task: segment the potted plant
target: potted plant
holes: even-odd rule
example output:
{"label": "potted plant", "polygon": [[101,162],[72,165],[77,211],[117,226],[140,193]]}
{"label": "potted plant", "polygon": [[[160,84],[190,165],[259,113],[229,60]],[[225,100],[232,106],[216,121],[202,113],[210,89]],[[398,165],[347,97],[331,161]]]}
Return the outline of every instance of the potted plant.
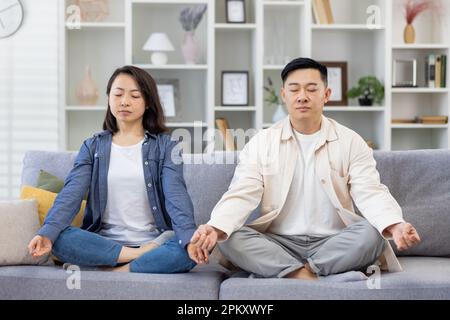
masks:
{"label": "potted plant", "polygon": [[358,85],[351,88],[348,92],[348,98],[358,98],[360,106],[372,106],[374,102],[376,104],[381,104],[384,98],[384,87],[382,83],[374,76],[366,76],[359,79]]}
{"label": "potted plant", "polygon": [[267,78],[268,84],[268,85],[263,87],[265,88],[264,89],[267,93],[266,97],[264,100],[270,104],[276,106],[277,108],[274,114],[273,113],[272,122],[274,123],[286,117],[288,115],[287,114],[282,105],[282,101],[278,93],[275,88],[273,83],[270,77]]}

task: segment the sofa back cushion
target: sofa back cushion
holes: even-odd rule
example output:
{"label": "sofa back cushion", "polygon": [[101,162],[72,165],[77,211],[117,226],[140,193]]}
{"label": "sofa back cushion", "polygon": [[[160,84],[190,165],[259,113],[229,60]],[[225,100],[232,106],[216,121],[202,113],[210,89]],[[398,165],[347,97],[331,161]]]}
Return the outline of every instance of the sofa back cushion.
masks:
{"label": "sofa back cushion", "polygon": [[402,208],[404,219],[415,226],[422,240],[420,244],[403,252],[395,252],[399,255],[450,256],[450,150],[415,150],[413,151],[379,151],[374,154],[382,182],[387,186],[394,197]]}
{"label": "sofa back cushion", "polygon": [[[403,210],[404,218],[415,226],[423,241],[417,246],[398,254],[403,255],[450,256],[450,151],[444,150],[417,150],[415,151],[375,151],[374,154],[382,181],[388,188]],[[234,173],[237,154],[231,153],[217,152],[211,155],[196,154],[183,156],[185,162],[184,174],[188,190],[194,204],[195,218],[197,225],[208,221],[210,214],[215,205],[228,188]],[[72,167],[76,154],[67,152],[50,152],[30,151],[25,155],[22,179],[22,184],[35,185],[41,168],[61,178],[65,178]],[[252,218],[258,215],[258,209],[253,213]]]}

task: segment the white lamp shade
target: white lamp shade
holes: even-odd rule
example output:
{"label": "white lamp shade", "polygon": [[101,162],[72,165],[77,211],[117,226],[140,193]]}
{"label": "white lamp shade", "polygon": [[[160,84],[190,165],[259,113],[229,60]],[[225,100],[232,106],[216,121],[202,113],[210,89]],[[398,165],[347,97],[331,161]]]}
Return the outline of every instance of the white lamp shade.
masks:
{"label": "white lamp shade", "polygon": [[143,47],[143,50],[150,51],[174,51],[174,48],[171,42],[168,37],[165,33],[152,33],[148,39]]}

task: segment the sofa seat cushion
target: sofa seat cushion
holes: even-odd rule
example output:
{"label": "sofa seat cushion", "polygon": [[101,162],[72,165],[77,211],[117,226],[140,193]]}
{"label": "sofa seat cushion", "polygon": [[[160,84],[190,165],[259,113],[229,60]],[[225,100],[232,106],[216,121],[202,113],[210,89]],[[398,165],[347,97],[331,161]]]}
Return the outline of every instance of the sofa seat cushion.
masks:
{"label": "sofa seat cushion", "polygon": [[423,299],[450,299],[450,258],[416,257],[401,257],[399,259],[405,271],[394,273],[382,273],[380,280],[380,289],[368,289],[376,283],[372,281],[368,287],[368,281],[363,281],[344,283],[336,283],[287,279],[273,279],[243,278],[244,275],[229,278],[222,283],[220,291],[220,299],[229,299],[286,300],[309,299]]}
{"label": "sofa seat cushion", "polygon": [[0,299],[54,299],[58,300],[75,299],[91,300],[100,299],[149,300],[153,299],[188,300],[217,300],[219,295],[219,287],[224,278],[224,274],[217,272],[193,272],[181,274],[154,274],[122,273],[103,271],[80,271],[80,289],[68,289],[67,282],[73,286],[77,283],[73,280],[74,274],[59,267],[33,266],[0,267]]}

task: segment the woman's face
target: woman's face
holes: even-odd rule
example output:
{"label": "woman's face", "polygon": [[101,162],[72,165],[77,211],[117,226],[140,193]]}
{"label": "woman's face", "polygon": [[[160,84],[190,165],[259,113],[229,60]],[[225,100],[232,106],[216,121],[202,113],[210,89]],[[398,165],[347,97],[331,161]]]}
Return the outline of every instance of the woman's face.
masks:
{"label": "woman's face", "polygon": [[119,74],[115,79],[111,87],[109,98],[109,103],[111,111],[117,121],[118,127],[122,124],[132,124],[136,122],[142,123],[142,119],[146,108],[144,98],[139,87],[133,77],[127,74]]}

